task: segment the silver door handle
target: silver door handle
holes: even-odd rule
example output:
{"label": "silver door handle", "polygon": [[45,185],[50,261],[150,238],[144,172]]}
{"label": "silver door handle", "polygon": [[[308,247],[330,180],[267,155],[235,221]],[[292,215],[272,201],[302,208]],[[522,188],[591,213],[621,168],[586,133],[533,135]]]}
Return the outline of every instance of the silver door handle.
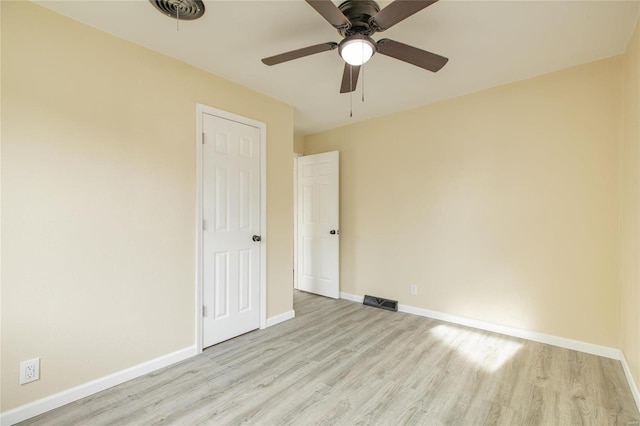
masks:
{"label": "silver door handle", "polygon": [[261,240],[261,236],[257,235],[253,235],[252,240],[255,242],[260,242]]}

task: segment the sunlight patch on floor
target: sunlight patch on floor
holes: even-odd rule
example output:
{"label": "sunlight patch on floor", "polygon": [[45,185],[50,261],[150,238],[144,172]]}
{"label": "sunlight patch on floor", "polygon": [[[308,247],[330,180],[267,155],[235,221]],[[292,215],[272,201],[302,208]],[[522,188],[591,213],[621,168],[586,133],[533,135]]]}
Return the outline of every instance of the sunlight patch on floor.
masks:
{"label": "sunlight patch on floor", "polygon": [[444,344],[455,350],[470,361],[476,364],[488,372],[494,372],[500,368],[520,350],[523,344],[513,341],[512,339],[442,324],[431,329],[430,333]]}

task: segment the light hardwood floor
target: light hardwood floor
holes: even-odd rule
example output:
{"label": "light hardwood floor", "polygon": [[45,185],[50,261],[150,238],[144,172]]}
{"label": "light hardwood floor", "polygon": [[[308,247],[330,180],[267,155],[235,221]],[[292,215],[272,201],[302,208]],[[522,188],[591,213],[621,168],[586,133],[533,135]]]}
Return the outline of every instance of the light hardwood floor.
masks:
{"label": "light hardwood floor", "polygon": [[141,425],[164,424],[188,425],[209,424],[220,425],[245,423],[260,425],[301,424],[459,425],[486,424],[521,425],[610,424],[627,425],[640,419],[619,361],[468,328],[407,314],[390,312],[342,300],[333,300],[296,291],[294,303],[296,318],[265,330],[252,332],[210,348],[201,355],[86,398],[24,422],[29,425]]}

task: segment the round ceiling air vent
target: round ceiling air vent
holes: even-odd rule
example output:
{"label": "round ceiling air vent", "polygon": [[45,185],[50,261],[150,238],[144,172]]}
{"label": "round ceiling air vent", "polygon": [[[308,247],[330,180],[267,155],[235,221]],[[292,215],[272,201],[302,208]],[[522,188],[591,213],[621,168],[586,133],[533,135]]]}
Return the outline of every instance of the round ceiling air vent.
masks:
{"label": "round ceiling air vent", "polygon": [[185,20],[194,20],[199,18],[204,14],[205,8],[202,0],[149,0],[152,5],[158,10],[165,15],[174,19]]}

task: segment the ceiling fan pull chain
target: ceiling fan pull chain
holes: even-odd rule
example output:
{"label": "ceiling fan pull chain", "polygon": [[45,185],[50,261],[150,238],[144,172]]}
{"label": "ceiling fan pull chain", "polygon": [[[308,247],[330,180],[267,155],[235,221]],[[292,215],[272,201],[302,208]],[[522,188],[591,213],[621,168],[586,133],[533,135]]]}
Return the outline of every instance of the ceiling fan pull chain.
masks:
{"label": "ceiling fan pull chain", "polygon": [[354,116],[353,115],[353,70],[353,66],[349,65],[350,75],[350,117]]}
{"label": "ceiling fan pull chain", "polygon": [[364,104],[365,98],[365,67],[363,63],[362,68],[362,101]]}
{"label": "ceiling fan pull chain", "polygon": [[180,6],[181,4],[179,0],[176,5],[176,30],[178,33],[179,29],[180,9]]}
{"label": "ceiling fan pull chain", "polygon": [[[363,62],[362,65],[362,101],[364,104],[364,99],[365,81],[365,63],[367,62]],[[361,44],[362,54],[363,59],[364,57],[364,43]]]}

